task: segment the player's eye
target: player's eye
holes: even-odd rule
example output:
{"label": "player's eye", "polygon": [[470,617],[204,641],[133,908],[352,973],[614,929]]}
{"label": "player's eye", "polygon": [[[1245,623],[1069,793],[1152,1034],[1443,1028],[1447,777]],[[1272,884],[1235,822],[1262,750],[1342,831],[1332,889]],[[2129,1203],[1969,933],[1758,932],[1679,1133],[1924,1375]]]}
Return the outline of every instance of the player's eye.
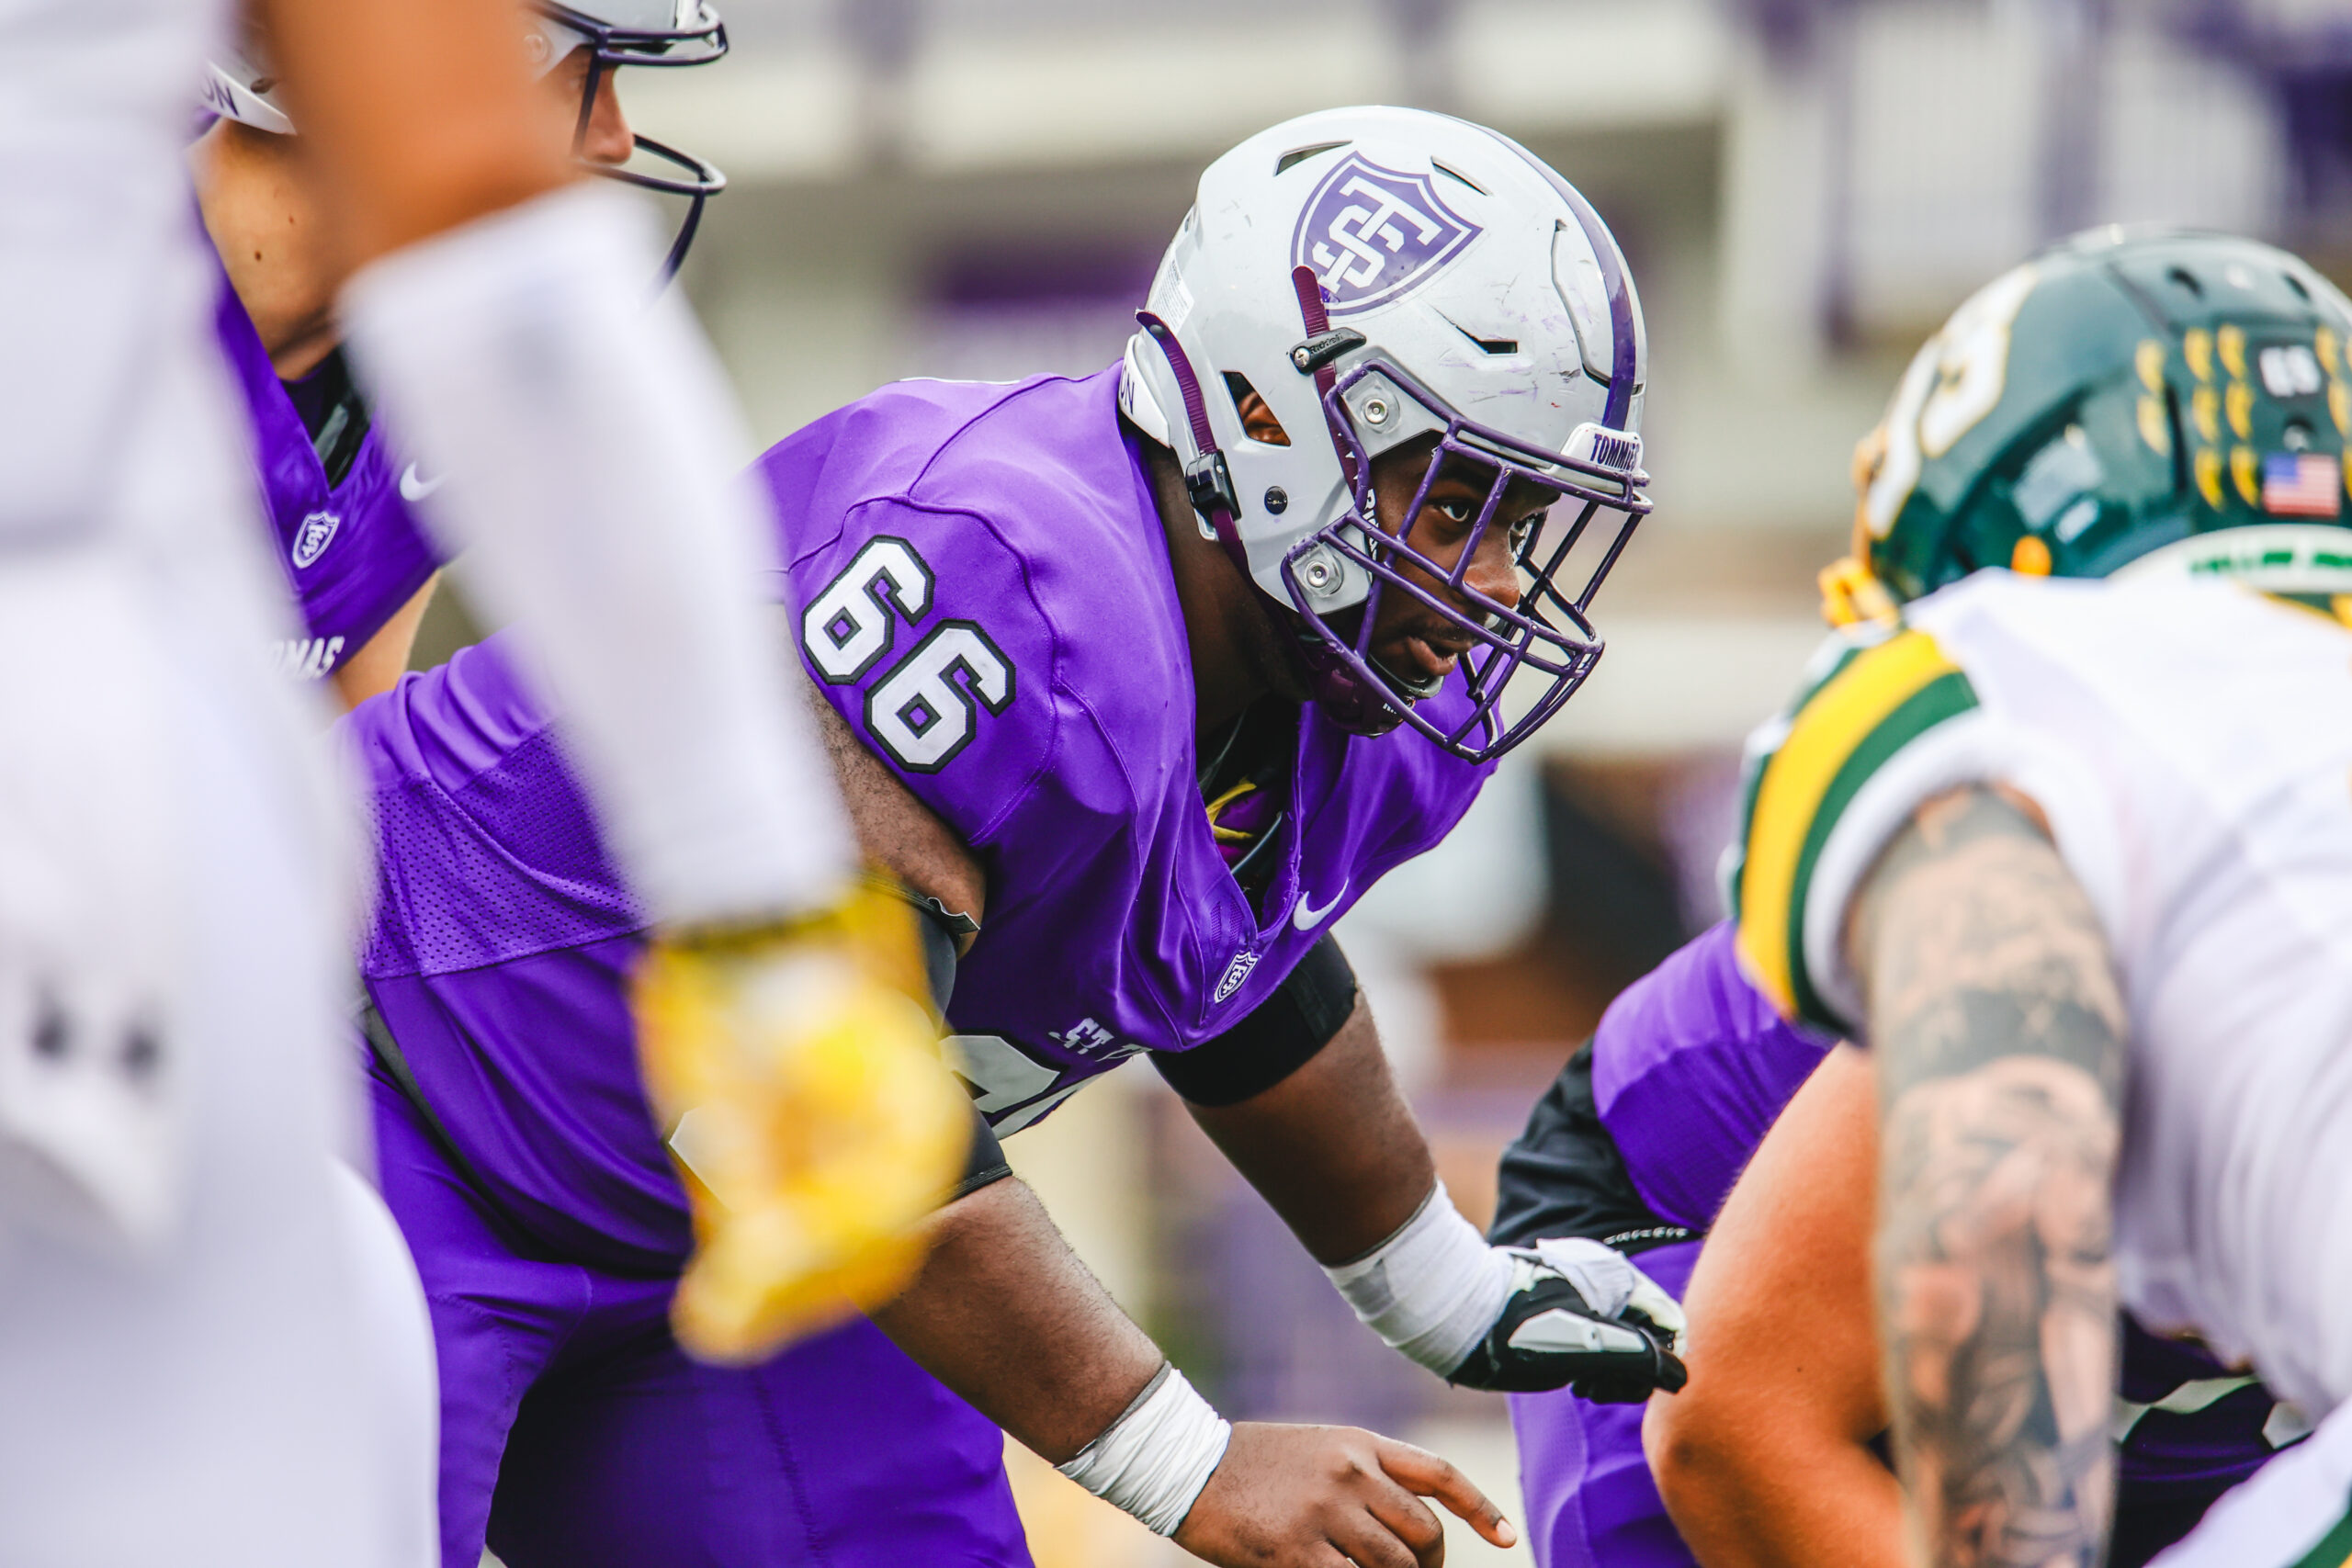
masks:
{"label": "player's eye", "polygon": [[1511,524],[1509,530],[1509,544],[1515,553],[1522,553],[1548,516],[1548,511],[1538,511],[1521,517]]}
{"label": "player's eye", "polygon": [[1448,520],[1459,525],[1466,525],[1476,517],[1479,508],[1476,502],[1459,498],[1434,501],[1430,504]]}

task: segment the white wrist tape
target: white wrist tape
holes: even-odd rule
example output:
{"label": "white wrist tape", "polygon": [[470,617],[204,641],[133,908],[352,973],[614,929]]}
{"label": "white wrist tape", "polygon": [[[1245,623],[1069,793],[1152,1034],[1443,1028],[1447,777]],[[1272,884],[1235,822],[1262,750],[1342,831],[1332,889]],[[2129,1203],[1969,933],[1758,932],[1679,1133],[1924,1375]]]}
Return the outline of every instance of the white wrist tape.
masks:
{"label": "white wrist tape", "polygon": [[1442,1179],[1409,1221],[1380,1246],[1360,1258],[1324,1270],[1359,1316],[1392,1348],[1443,1377],[1458,1368],[1500,1316],[1512,1289],[1512,1267],[1509,1255],[1493,1247],[1455,1208]]}
{"label": "white wrist tape", "polygon": [[750,446],[722,374],[675,292],[648,303],[655,255],[640,213],[587,181],[405,247],[369,264],[346,285],[341,305],[355,363],[433,495],[419,510],[449,545],[466,549],[465,580],[495,618],[519,624],[532,677],[555,702],[622,867],[656,919],[681,922],[751,918],[814,906],[838,897],[854,860],[846,818],[802,704],[787,694],[769,592],[776,548],[765,509],[738,472]]}
{"label": "white wrist tape", "polygon": [[1125,1511],[1161,1536],[1173,1536],[1223,1458],[1232,1428],[1172,1366],[1165,1366],[1123,1415],[1075,1457],[1057,1469],[1084,1488]]}

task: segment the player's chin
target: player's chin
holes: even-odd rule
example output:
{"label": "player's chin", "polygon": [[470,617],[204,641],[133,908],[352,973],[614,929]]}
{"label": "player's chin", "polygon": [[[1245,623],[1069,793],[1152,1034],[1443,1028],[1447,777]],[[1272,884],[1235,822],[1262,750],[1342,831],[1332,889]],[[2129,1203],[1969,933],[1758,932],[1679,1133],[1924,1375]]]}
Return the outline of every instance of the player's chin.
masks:
{"label": "player's chin", "polygon": [[1459,663],[1461,649],[1427,627],[1398,631],[1381,639],[1373,651],[1374,662],[1388,683],[1405,701],[1416,703],[1434,696]]}

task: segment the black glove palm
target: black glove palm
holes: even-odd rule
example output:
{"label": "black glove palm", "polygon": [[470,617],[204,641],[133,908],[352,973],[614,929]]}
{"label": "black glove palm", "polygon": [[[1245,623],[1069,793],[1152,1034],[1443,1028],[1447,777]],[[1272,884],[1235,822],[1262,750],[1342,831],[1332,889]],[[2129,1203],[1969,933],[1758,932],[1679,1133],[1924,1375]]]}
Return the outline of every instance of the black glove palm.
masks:
{"label": "black glove palm", "polygon": [[1640,1403],[1656,1390],[1676,1393],[1687,1383],[1687,1371],[1670,1348],[1673,1326],[1657,1324],[1640,1305],[1629,1303],[1616,1318],[1599,1314],[1569,1279],[1532,1254],[1519,1254],[1514,1288],[1495,1325],[1447,1380],[1458,1385],[1499,1392],[1543,1392],[1566,1386],[1583,1398],[1604,1404]]}

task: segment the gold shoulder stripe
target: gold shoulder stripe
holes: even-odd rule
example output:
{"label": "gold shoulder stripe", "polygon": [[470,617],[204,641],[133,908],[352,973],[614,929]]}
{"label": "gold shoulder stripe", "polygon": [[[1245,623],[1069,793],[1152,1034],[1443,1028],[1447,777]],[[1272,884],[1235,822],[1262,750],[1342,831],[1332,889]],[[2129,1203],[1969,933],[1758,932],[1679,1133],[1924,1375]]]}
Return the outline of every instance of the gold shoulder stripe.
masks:
{"label": "gold shoulder stripe", "polygon": [[1740,880],[1738,945],[1750,973],[1784,1014],[1795,1016],[1800,911],[1795,908],[1799,874],[1820,808],[1849,757],[1905,703],[1957,668],[1926,633],[1910,629],[1861,654],[1806,703],[1759,779]]}

